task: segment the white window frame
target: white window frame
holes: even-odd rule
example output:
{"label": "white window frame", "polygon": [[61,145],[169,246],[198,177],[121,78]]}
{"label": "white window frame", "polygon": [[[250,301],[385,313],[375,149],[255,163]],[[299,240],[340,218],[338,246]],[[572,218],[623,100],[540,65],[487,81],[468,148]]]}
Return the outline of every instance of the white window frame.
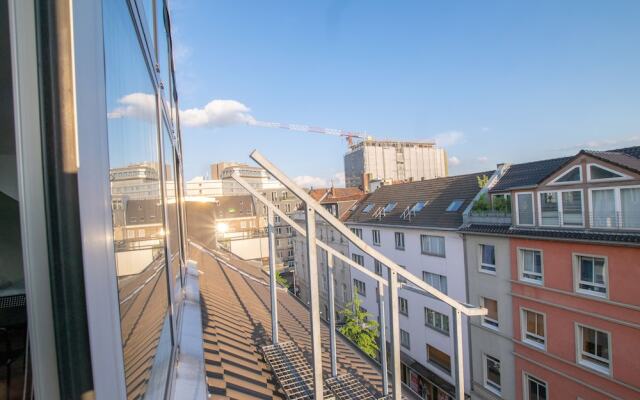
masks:
{"label": "white window frame", "polygon": [[[577,322],[575,324],[575,334],[576,356],[576,363],[597,372],[607,375],[611,375],[613,362],[612,351],[612,336],[610,331],[605,330]],[[604,363],[605,361],[609,364],[608,368],[603,367],[583,358],[582,349],[582,332],[581,328],[591,329],[597,332],[601,332],[606,334],[608,339],[608,345],[607,349],[609,356],[609,360],[602,359]],[[589,357],[598,358],[602,358],[592,353]]]}
{"label": "white window frame", "polygon": [[[574,165],[573,167],[569,168],[563,173],[551,181],[548,185],[569,185],[578,184],[583,182],[583,173],[581,165],[577,164],[579,165]],[[579,179],[575,181],[562,182],[558,182],[558,180],[562,178],[566,175],[567,175],[575,169],[579,169]]]}
{"label": "white window frame", "polygon": [[[423,271],[423,275],[422,277],[423,281],[432,286],[443,293],[446,294],[448,293],[448,277],[445,275],[440,274],[427,271]],[[437,275],[439,283],[439,287],[436,287],[430,283],[429,282],[426,278],[429,275],[436,277]],[[447,282],[446,286],[447,286],[444,291],[440,290],[442,289],[442,278],[444,278]]]}
{"label": "white window frame", "polygon": [[[495,320],[491,318],[489,318],[488,315],[489,314],[481,316],[481,321],[482,325],[488,328],[495,330],[499,330],[500,326],[499,319]],[[491,300],[496,302],[496,313],[498,313],[498,319],[499,317],[499,304],[497,299],[494,299],[483,296],[480,296],[480,305],[485,308],[485,299]]]}
{"label": "white window frame", "polygon": [[[450,336],[450,329],[451,331],[450,321],[449,317],[443,313],[439,312],[436,310],[426,307],[424,307],[425,326],[438,332],[446,336]],[[435,322],[436,320],[440,320],[440,325],[443,326],[443,322],[446,317],[447,321],[447,329],[439,328]],[[434,324],[430,324],[428,321],[428,316],[429,312],[433,313],[433,318]]]}
{"label": "white window frame", "polygon": [[[608,299],[610,294],[609,283],[609,267],[608,256],[583,253],[572,253],[573,263],[573,276],[574,292],[580,294],[586,295],[591,297]],[[580,265],[579,261],[580,257],[587,257],[604,259],[604,267],[605,293],[601,293],[585,289],[579,288],[580,280]]]}
{"label": "white window frame", "polygon": [[381,231],[377,229],[372,229],[371,234],[372,232],[372,244],[375,246],[380,246],[381,244]]}
{"label": "white window frame", "polygon": [[[394,232],[394,235],[395,249],[398,250],[404,251],[405,249],[406,244],[405,243],[405,236],[404,232]],[[398,238],[401,238],[402,245],[400,248]]]}
{"label": "white window frame", "polygon": [[353,227],[349,229],[360,239],[362,239],[362,228],[359,228]]}
{"label": "white window frame", "polygon": [[[496,262],[495,258],[496,254],[495,249],[496,245],[481,243],[478,245],[479,259],[478,268],[479,272],[491,275],[496,275],[497,268],[496,267]],[[483,263],[483,246],[492,246],[494,249],[494,265]]]}
{"label": "white window frame", "polygon": [[[406,298],[399,296],[398,299],[398,304],[399,308],[398,310],[399,314],[409,317],[409,307],[407,298]],[[403,307],[403,303],[405,306],[407,307]]]}
{"label": "white window frame", "polygon": [[489,354],[483,353],[483,380],[484,388],[498,395],[501,395],[501,384],[496,384],[495,382],[489,381],[488,376],[488,368],[487,364],[488,358],[490,358],[498,362],[499,367],[500,371],[500,379],[502,382],[502,364],[500,359]]}
{"label": "white window frame", "polygon": [[[421,254],[431,256],[443,258],[446,258],[446,237],[444,236],[429,234],[421,234],[420,237],[420,246]],[[443,243],[443,253],[441,254],[430,252],[424,251],[423,246],[423,238],[431,238],[429,237],[440,238],[441,238]]]}
{"label": "white window frame", "polygon": [[[585,211],[584,202],[585,194],[583,189],[566,189],[562,190],[543,190],[537,192],[538,196],[537,201],[538,223],[539,227],[562,227],[579,228],[585,226]],[[562,193],[566,192],[581,192],[581,224],[568,224],[568,225],[564,223],[564,213],[562,197]],[[556,193],[558,203],[558,224],[542,224],[542,216],[540,196],[546,193]]]}
{"label": "white window frame", "polygon": [[377,260],[375,258],[374,261],[374,273],[375,273],[380,276],[384,275],[383,274],[383,264]]}
{"label": "white window frame", "polygon": [[[535,226],[536,217],[535,213],[536,207],[535,205],[536,201],[536,197],[533,192],[515,192],[515,209],[517,225],[522,226]],[[532,202],[532,224],[525,224],[520,221],[519,208],[519,196],[527,195],[531,196]]]}
{"label": "white window frame", "polygon": [[[611,182],[629,180],[633,179],[632,177],[619,171],[613,169],[605,166],[601,164],[592,162],[586,164],[587,178],[587,182],[597,182],[595,183],[604,182]],[[592,179],[590,170],[592,165],[602,169],[615,174],[622,175],[619,177],[612,178],[596,179]]]}
{"label": "white window frame", "polygon": [[594,206],[592,193],[595,191],[614,190],[614,196],[616,219],[622,212],[621,189],[636,189],[640,188],[640,185],[629,185],[627,186],[612,186],[592,188],[588,188],[589,205],[590,227],[596,229],[607,229],[614,228],[617,230],[637,230],[640,228],[628,227],[627,228],[620,226],[617,220],[613,227],[598,227],[594,226],[593,221],[593,206]]}
{"label": "white window frame", "polygon": [[545,388],[546,392],[546,399],[548,400],[550,398],[549,393],[550,392],[548,383],[544,380],[541,379],[536,376],[529,373],[525,371],[523,371],[523,400],[530,400],[528,389],[529,385],[528,384],[529,377],[536,381],[543,384]]}
{"label": "white window frame", "polygon": [[[544,254],[543,250],[539,249],[523,247],[517,247],[518,274],[518,279],[521,281],[543,286],[544,284]],[[523,251],[536,251],[540,253],[541,265],[541,271],[540,275],[542,280],[537,280],[529,278],[524,276],[524,262]],[[527,272],[529,274],[533,274],[535,273]]]}
{"label": "white window frame", "polygon": [[[362,281],[355,278],[353,280],[353,286],[354,286],[356,290],[355,291],[359,296],[366,297],[366,283],[363,281]],[[360,289],[360,285],[361,285],[362,291],[361,293]]]}
{"label": "white window frame", "polygon": [[[409,332],[402,329],[400,329],[400,342],[401,346],[407,349],[410,349],[411,345],[410,344],[411,340],[410,339],[410,334]],[[405,338],[408,340],[403,340]]]}
{"label": "white window frame", "polygon": [[[546,351],[547,345],[547,334],[548,330],[546,313],[524,307],[520,307],[520,315],[521,337],[522,342],[542,350]],[[534,333],[530,333],[527,329],[527,325],[526,321],[525,312],[529,312],[541,315],[543,316],[544,331],[545,335],[542,337]],[[537,337],[543,340],[543,344],[527,338],[527,333],[531,336]]]}
{"label": "white window frame", "polygon": [[[352,253],[352,261],[353,261],[362,266],[366,265],[365,264],[364,256],[356,253]],[[359,262],[355,259],[357,258],[360,260],[362,260],[362,263]]]}

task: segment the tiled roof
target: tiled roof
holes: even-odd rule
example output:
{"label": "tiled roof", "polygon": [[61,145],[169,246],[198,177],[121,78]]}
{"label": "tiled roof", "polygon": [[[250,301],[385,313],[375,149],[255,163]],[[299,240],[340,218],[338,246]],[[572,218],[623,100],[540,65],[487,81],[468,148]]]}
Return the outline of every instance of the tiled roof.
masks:
{"label": "tiled roof", "polygon": [[327,188],[313,189],[309,191],[310,196],[316,200],[322,203],[326,202],[330,203],[342,201],[354,200],[358,200],[364,196],[364,192],[357,188],[337,188]]}
{"label": "tiled roof", "polygon": [[[453,229],[458,228],[462,223],[462,214],[480,189],[477,182],[478,177],[486,176],[490,177],[494,171],[486,171],[472,174],[455,176],[391,185],[382,186],[365,198],[348,219],[348,222],[384,225],[396,225]],[[427,205],[409,219],[400,217],[407,206],[412,207],[419,201],[427,201]],[[397,202],[396,207],[381,218],[374,217],[375,210],[380,207],[384,207],[391,202]],[[460,207],[454,212],[446,211],[452,202],[458,199],[463,201]],[[370,204],[374,205],[369,212],[363,213],[363,209]]]}
{"label": "tiled roof", "polygon": [[[283,399],[284,395],[277,385],[272,371],[266,364],[260,351],[260,346],[271,343],[271,327],[269,289],[266,285],[266,276],[256,267],[225,253],[217,253],[224,259],[215,259],[212,255],[191,247],[190,257],[198,263],[198,267],[203,273],[200,278],[206,374],[209,392],[216,398],[237,399],[253,398],[262,399]],[[278,290],[279,341],[293,341],[301,348],[307,357],[311,357],[311,335],[308,309],[286,291]],[[337,341],[338,367],[340,375],[348,372],[357,376],[363,384],[375,392],[381,393],[381,378],[377,365],[353,347],[338,334]],[[329,341],[328,326],[322,325],[323,364],[326,376],[330,376]],[[225,266],[224,261],[233,266],[236,270]]]}
{"label": "tiled roof", "polygon": [[550,229],[542,228],[527,228],[519,227],[503,224],[494,224],[490,225],[480,224],[469,224],[460,229],[461,232],[470,233],[476,233],[506,236],[515,236],[557,239],[585,241],[593,241],[640,245],[640,232],[622,232],[618,231],[612,232],[593,230]]}
{"label": "tiled roof", "polygon": [[640,172],[640,146],[602,151],[583,150],[575,156],[557,158],[511,165],[505,174],[491,190],[493,192],[500,192],[518,188],[535,186],[578,155],[585,154],[607,161],[619,166]]}

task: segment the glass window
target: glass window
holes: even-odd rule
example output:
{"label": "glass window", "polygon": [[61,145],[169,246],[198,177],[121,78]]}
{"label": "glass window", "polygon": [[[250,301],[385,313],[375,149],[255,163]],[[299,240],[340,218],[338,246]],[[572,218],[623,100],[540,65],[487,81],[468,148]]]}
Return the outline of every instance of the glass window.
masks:
{"label": "glass window", "polygon": [[395,248],[400,250],[404,250],[405,248],[405,240],[404,233],[400,232],[395,232]]}
{"label": "glass window", "polygon": [[417,213],[421,211],[426,206],[427,202],[425,201],[420,201],[422,202],[418,202],[412,207],[411,211],[415,213]]}
{"label": "glass window", "polygon": [[547,400],[547,387],[546,383],[532,376],[525,374],[525,389],[524,387],[525,395],[525,400]]}
{"label": "glass window", "polygon": [[488,389],[500,394],[501,388],[500,360],[494,357],[484,354],[485,362],[485,385]]}
{"label": "glass window", "polygon": [[621,211],[622,228],[640,228],[640,188],[626,188],[620,189]]}
{"label": "glass window", "polygon": [[[126,2],[105,1],[103,5],[104,41],[110,173],[112,198],[122,203],[122,209],[113,210],[113,239],[115,248],[125,375],[128,397],[143,396],[151,386],[162,395],[168,374],[172,344],[169,309],[167,268],[166,264],[161,171],[155,90],[149,67],[146,62]],[[144,238],[129,237],[126,233],[142,227],[146,230]]]}
{"label": "glass window", "polygon": [[384,207],[383,212],[386,213],[390,212],[397,206],[397,202],[390,202]]}
{"label": "glass window", "polygon": [[615,193],[614,189],[606,189],[604,190],[594,190],[591,192],[592,204],[592,210],[591,223],[593,227],[605,228],[608,227],[617,227],[618,223],[616,215],[616,208]]}
{"label": "glass window", "polygon": [[543,279],[542,258],[542,254],[540,250],[523,249],[519,249],[520,257],[520,279],[533,282],[534,283],[542,283]]}
{"label": "glass window", "polygon": [[352,233],[354,233],[358,238],[362,239],[362,229],[358,228],[351,228]]}
{"label": "glass window", "polygon": [[427,283],[432,286],[436,289],[445,294],[447,294],[447,280],[446,276],[428,272],[424,271],[423,274],[423,280]]}
{"label": "glass window", "polygon": [[577,291],[584,293],[605,297],[607,294],[606,269],[606,262],[605,258],[577,255]]}
{"label": "glass window", "polygon": [[363,208],[362,213],[368,213],[373,209],[374,205],[375,204],[369,203],[371,204],[368,204]]}
{"label": "glass window", "polygon": [[421,252],[424,254],[442,257],[445,257],[445,238],[440,236],[425,235],[421,235]]}
{"label": "glass window", "polygon": [[174,280],[174,292],[177,297],[181,289],[180,253],[177,200],[176,193],[176,182],[175,155],[167,126],[163,124],[164,158],[165,188],[167,204],[167,210],[168,224],[164,235],[168,237],[171,272]]}
{"label": "glass window", "polygon": [[[168,102],[170,91],[170,70],[169,55],[168,32],[167,19],[165,16],[165,6],[163,0],[156,0],[157,4],[156,10],[157,14],[156,18],[157,24],[157,58],[160,70],[160,79],[163,86],[163,91],[164,99]],[[169,107],[171,105],[165,104]]]}
{"label": "glass window", "polygon": [[356,254],[352,254],[352,260],[356,262],[358,264],[362,266],[364,266],[364,256],[362,255]]}
{"label": "glass window", "polygon": [[534,225],[533,202],[533,197],[531,193],[517,193],[516,197],[517,201],[516,205],[517,205],[518,224],[523,225]]}
{"label": "glass window", "polygon": [[382,276],[383,266],[383,264],[379,262],[380,261],[374,259],[374,269],[376,274],[380,276]]}
{"label": "glass window", "polygon": [[437,331],[446,335],[449,335],[449,318],[448,316],[431,309],[425,307],[425,325]]}
{"label": "glass window", "polygon": [[449,212],[454,212],[458,211],[464,202],[464,200],[462,199],[455,199],[457,200],[453,200],[447,208],[446,211]]}
{"label": "glass window", "polygon": [[374,245],[379,246],[380,244],[380,232],[381,231],[373,229],[375,230],[372,230],[372,241]]}
{"label": "glass window", "polygon": [[608,169],[607,169],[593,164],[589,166],[590,178],[592,180],[618,179],[624,177],[623,175]]}
{"label": "glass window", "polygon": [[410,335],[407,331],[400,329],[400,338],[401,346],[407,348],[405,349],[410,349]]}
{"label": "glass window", "polygon": [[399,298],[399,312],[404,315],[407,316],[408,316],[408,302],[406,298],[400,297]]}
{"label": "glass window", "polygon": [[436,348],[428,344],[427,345],[427,358],[428,362],[438,367],[443,370],[447,373],[451,374],[451,365],[450,356]]}
{"label": "glass window", "polygon": [[578,360],[581,364],[605,373],[609,372],[610,363],[609,348],[609,333],[592,328],[579,325],[578,328],[578,341],[579,345],[578,356]]}
{"label": "glass window", "polygon": [[365,282],[361,281],[357,279],[354,279],[353,282],[357,292],[360,296],[366,297],[366,286]]}
{"label": "glass window", "polygon": [[545,326],[545,319],[543,314],[528,310],[522,310],[522,340],[537,347],[544,348],[546,343]]}
{"label": "glass window", "polygon": [[489,245],[481,244],[480,247],[481,255],[481,259],[480,270],[495,273],[496,269],[495,260],[495,248],[493,245]]}
{"label": "glass window", "polygon": [[553,182],[560,183],[569,183],[580,182],[581,180],[581,168],[580,166],[576,166],[554,180]]}
{"label": "glass window", "polygon": [[569,191],[565,192],[562,192],[562,210],[563,216],[562,221],[563,225],[578,226],[583,224],[582,195],[582,191]]}
{"label": "glass window", "polygon": [[482,297],[482,306],[488,310],[488,314],[482,317],[483,324],[496,329],[499,325],[498,318],[498,304],[496,300],[484,297]]}
{"label": "glass window", "polygon": [[556,226],[560,224],[559,214],[558,193],[556,192],[539,193],[540,199],[541,221],[541,225],[549,225]]}

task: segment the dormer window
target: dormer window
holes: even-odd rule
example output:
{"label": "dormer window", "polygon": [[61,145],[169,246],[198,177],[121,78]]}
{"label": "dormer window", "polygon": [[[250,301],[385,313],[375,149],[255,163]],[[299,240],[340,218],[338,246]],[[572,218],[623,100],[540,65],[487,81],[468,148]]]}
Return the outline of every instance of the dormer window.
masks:
{"label": "dormer window", "polygon": [[458,211],[464,202],[464,200],[462,199],[456,199],[452,201],[446,210],[448,212],[454,212]]}
{"label": "dormer window", "polygon": [[581,166],[575,166],[557,178],[552,181],[551,184],[565,184],[578,183],[582,181],[581,172]]}
{"label": "dormer window", "polygon": [[568,190],[564,191],[539,192],[539,205],[540,225],[545,226],[583,226],[583,215],[582,194],[582,190]]}
{"label": "dormer window", "polygon": [[588,164],[588,181],[612,181],[619,180],[630,179],[630,177],[621,173],[597,164]]}
{"label": "dormer window", "polygon": [[374,205],[373,203],[369,203],[363,208],[362,213],[368,213],[373,209]]}
{"label": "dormer window", "polygon": [[390,212],[397,206],[397,202],[390,202],[384,207],[383,211],[385,214]]}

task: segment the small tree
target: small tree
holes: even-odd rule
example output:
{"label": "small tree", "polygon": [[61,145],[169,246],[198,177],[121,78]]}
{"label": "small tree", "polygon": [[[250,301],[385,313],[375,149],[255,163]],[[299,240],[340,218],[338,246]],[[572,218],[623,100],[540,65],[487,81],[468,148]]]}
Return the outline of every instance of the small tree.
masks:
{"label": "small tree", "polygon": [[276,271],[276,282],[281,285],[288,289],[289,288],[289,284],[287,280],[287,279],[282,276],[280,271]]}
{"label": "small tree", "polygon": [[486,193],[480,196],[474,203],[472,207],[472,211],[477,212],[489,211],[491,209],[491,205],[489,203]]}
{"label": "small tree", "polygon": [[356,292],[353,301],[353,302],[346,305],[344,309],[338,313],[344,318],[345,324],[338,330],[344,335],[357,345],[363,351],[368,355],[373,358],[377,357],[377,352],[379,348],[377,343],[378,331],[378,323],[368,319],[369,314],[361,308],[358,294]]}
{"label": "small tree", "polygon": [[477,182],[480,189],[484,188],[488,183],[489,179],[490,178],[486,175],[481,175],[483,176],[477,176]]}

